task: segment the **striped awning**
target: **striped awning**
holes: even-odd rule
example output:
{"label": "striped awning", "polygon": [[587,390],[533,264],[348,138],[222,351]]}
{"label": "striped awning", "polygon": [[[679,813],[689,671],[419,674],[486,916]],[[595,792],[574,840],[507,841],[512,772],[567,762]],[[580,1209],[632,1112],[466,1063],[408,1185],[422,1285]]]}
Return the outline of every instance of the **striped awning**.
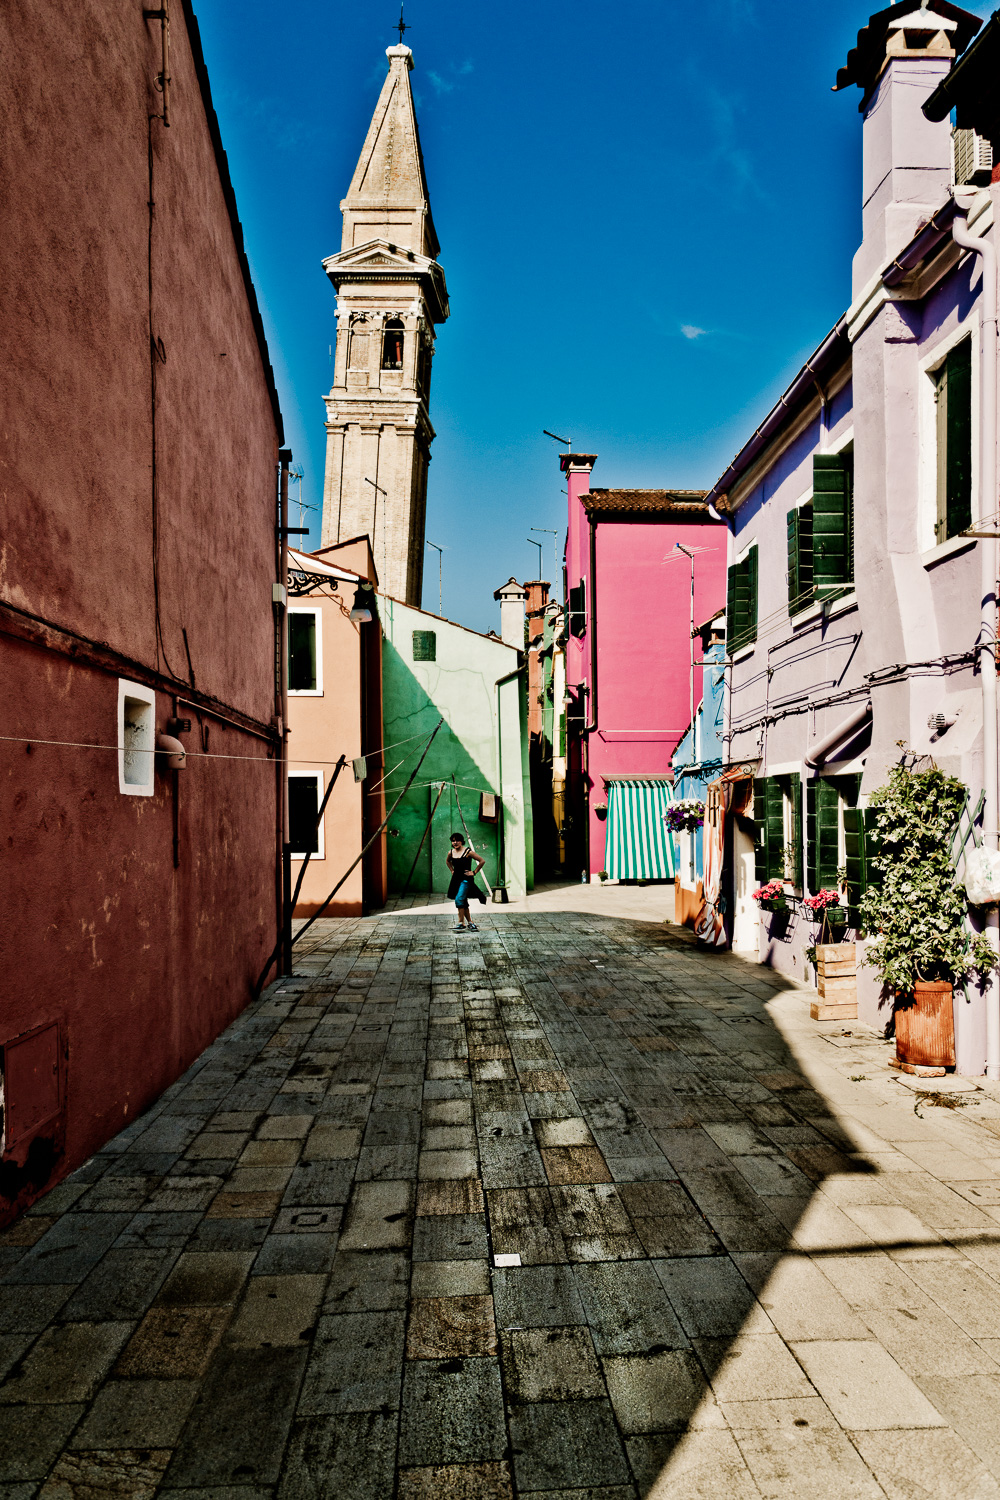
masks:
{"label": "striped awning", "polygon": [[645,778],[607,780],[608,804],[605,865],[611,879],[672,879],[675,874],[673,840],[663,821],[663,815],[672,798],[670,783],[665,780]]}

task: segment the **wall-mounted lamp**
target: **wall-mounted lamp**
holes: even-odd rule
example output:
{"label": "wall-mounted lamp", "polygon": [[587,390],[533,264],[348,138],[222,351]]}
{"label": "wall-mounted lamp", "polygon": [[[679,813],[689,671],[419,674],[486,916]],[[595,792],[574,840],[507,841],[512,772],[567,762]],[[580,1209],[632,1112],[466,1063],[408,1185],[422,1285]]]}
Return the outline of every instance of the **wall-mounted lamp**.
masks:
{"label": "wall-mounted lamp", "polygon": [[372,622],[373,616],[370,599],[365,596],[372,592],[372,585],[366,581],[359,581],[356,591],[354,600],[349,617],[352,622],[361,623]]}

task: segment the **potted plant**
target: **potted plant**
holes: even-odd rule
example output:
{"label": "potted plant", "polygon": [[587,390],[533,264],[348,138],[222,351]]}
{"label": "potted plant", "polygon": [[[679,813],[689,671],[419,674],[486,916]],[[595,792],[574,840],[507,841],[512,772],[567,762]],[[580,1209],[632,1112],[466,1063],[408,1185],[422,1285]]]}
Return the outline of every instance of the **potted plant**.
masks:
{"label": "potted plant", "polygon": [[847,909],[841,905],[839,892],[831,889],[823,889],[817,895],[803,898],[803,904],[821,924],[816,946],[821,947],[835,940],[835,933],[842,932],[847,924]]}
{"label": "potted plant", "polygon": [[952,837],[967,798],[964,784],[933,766],[917,772],[906,756],[890,772],[886,784],[871,795],[865,821],[876,831],[877,847],[870,860],[877,882],[869,885],[860,902],[860,928],[870,936],[863,962],[875,969],[881,978],[884,998],[893,1005],[898,1065],[909,1071],[921,1068],[941,1069],[955,1065],[952,987],[974,974],[983,980],[997,964],[985,935],[973,933],[967,923],[967,898],[956,880],[950,854]]}
{"label": "potted plant", "polygon": [[602,870],[598,872],[598,879],[603,885],[609,878],[609,872],[606,870]]}
{"label": "potted plant", "polygon": [[765,883],[752,893],[752,899],[756,901],[762,910],[775,911],[786,911],[788,907],[783,884],[780,880],[775,879]]}

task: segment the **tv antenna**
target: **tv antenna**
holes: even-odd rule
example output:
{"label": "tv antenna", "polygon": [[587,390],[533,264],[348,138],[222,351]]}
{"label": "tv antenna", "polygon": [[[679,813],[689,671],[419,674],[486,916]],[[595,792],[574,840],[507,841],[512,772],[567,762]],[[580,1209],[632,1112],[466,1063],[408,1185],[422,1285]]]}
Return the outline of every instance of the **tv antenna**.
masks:
{"label": "tv antenna", "polygon": [[[529,529],[541,533],[553,535],[554,568],[555,570],[554,577],[558,572],[558,561],[557,548],[559,532],[555,529],[549,528],[543,528],[533,526]],[[541,560],[540,562],[540,572],[541,570]]]}

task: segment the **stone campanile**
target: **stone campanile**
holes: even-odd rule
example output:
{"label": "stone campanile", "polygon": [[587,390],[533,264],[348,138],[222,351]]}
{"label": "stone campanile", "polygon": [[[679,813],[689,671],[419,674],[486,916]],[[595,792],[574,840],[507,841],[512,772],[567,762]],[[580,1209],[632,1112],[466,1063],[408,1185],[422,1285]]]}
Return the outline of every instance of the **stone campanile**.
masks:
{"label": "stone campanile", "polygon": [[434,431],[428,414],[435,327],[449,316],[445,277],[436,259],[439,247],[433,224],[409,76],[414,61],[408,46],[388,47],[389,68],[348,193],[342,203],[343,233],[341,250],[323,262],[337,293],[337,335],[333,388],[325,398],[327,439],[322,538],[323,546],[369,534],[382,590],[411,605],[421,604],[427,474]]}

